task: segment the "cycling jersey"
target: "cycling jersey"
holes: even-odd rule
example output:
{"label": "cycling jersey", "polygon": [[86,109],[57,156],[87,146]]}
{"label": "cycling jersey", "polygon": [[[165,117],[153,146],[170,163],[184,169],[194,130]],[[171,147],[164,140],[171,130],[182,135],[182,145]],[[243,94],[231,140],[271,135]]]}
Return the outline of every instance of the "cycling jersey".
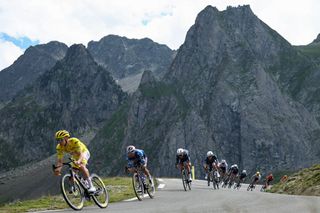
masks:
{"label": "cycling jersey", "polygon": [[236,175],[236,173],[237,175],[239,171],[238,167],[232,166],[231,166],[229,170],[229,172],[231,172]]}
{"label": "cycling jersey", "polygon": [[261,175],[256,176],[258,175],[253,175],[251,179],[254,179],[254,181],[259,181],[261,179]]}
{"label": "cycling jersey", "polygon": [[242,172],[239,177],[240,179],[244,179],[247,175],[247,174]]}
{"label": "cycling jersey", "polygon": [[223,164],[219,163],[219,165],[218,166],[223,173],[226,173],[228,167],[227,163]]}
{"label": "cycling jersey", "polygon": [[205,161],[204,159],[204,163],[208,165],[212,165],[213,163],[217,163],[217,157],[216,156],[212,156],[210,160],[209,157],[206,157]]}
{"label": "cycling jersey", "polygon": [[64,153],[68,153],[72,155],[72,156],[75,160],[79,159],[80,156],[79,153],[89,152],[85,144],[83,144],[79,139],[72,137],[74,138],[69,138],[65,146],[60,146],[60,144],[59,143],[56,147],[57,155],[58,159],[62,159],[64,155]]}
{"label": "cycling jersey", "polygon": [[135,149],[134,154],[134,156],[130,158],[127,155],[128,166],[129,168],[134,167],[140,166],[142,165],[146,166],[147,162],[147,156],[145,154],[144,150],[139,149]]}
{"label": "cycling jersey", "polygon": [[179,155],[176,155],[176,164],[187,162],[191,161],[190,160],[190,158],[188,150],[184,150],[184,153],[182,158],[179,157]]}
{"label": "cycling jersey", "polygon": [[269,182],[273,181],[273,176],[272,175],[268,175],[266,178]]}

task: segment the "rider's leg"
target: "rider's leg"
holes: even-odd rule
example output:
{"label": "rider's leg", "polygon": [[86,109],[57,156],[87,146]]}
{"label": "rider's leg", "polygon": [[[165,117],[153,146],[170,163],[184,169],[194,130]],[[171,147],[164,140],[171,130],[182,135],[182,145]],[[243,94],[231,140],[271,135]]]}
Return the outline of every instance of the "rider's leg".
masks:
{"label": "rider's leg", "polygon": [[146,166],[147,165],[142,165],[141,167],[144,173],[148,178],[150,180],[151,179],[151,175],[149,171]]}
{"label": "rider's leg", "polygon": [[208,165],[204,163],[203,165],[205,172],[205,179],[209,178],[208,177]]}
{"label": "rider's leg", "polygon": [[192,181],[191,175],[191,171],[190,166],[191,168],[191,163],[189,162],[184,162],[184,166],[188,173],[188,177],[189,181]]}

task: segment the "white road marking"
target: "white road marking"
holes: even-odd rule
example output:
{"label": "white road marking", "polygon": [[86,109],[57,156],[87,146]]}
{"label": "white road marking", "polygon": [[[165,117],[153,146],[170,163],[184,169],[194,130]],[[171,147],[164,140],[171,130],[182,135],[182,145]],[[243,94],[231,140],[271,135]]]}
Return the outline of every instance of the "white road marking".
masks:
{"label": "white road marking", "polygon": [[161,184],[163,183],[159,184],[158,189],[161,189],[165,187],[165,184]]}

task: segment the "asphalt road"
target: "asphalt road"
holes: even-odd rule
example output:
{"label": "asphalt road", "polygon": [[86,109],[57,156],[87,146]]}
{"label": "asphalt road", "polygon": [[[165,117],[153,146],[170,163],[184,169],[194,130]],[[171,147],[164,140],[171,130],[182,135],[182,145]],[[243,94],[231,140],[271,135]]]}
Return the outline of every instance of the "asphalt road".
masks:
{"label": "asphalt road", "polygon": [[[247,213],[267,212],[274,213],[279,212],[320,213],[320,197],[308,196],[301,196],[285,195],[259,192],[260,186],[254,191],[246,191],[247,185],[243,185],[240,190],[228,189],[223,189],[215,190],[211,187],[208,187],[206,182],[197,180],[193,182],[191,191],[184,192],[181,180],[175,179],[164,179],[165,188],[157,190],[154,200],[147,197],[142,201],[133,200],[110,204],[107,209],[100,209],[97,207],[84,207],[83,212],[99,212],[122,213],[160,213],[164,212],[168,213],[174,212],[189,213],[193,212],[202,213],[210,213],[215,212],[220,213],[224,212]],[[57,212],[67,212],[74,211],[70,209],[62,211],[54,211]]]}

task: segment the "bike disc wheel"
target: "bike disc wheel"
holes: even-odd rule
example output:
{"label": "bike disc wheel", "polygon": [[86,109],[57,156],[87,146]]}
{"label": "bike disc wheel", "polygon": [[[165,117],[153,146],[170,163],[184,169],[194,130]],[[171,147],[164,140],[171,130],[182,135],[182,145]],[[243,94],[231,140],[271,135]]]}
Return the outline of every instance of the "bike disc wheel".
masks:
{"label": "bike disc wheel", "polygon": [[144,194],[144,187],[142,182],[139,177],[137,173],[134,173],[132,177],[132,181],[134,192],[139,201],[142,201]]}
{"label": "bike disc wheel", "polygon": [[77,210],[81,210],[83,207],[84,202],[85,198],[84,199],[84,194],[83,190],[77,181],[76,179],[73,183],[71,180],[71,174],[66,174],[62,177],[61,182],[61,191],[64,198],[67,203],[72,209]]}
{"label": "bike disc wheel", "polygon": [[92,183],[95,188],[96,188],[96,192],[93,193],[92,197],[97,206],[98,206],[101,208],[105,208],[108,206],[109,200],[109,195],[107,190],[103,182],[99,176],[95,174],[92,174],[91,177]]}

